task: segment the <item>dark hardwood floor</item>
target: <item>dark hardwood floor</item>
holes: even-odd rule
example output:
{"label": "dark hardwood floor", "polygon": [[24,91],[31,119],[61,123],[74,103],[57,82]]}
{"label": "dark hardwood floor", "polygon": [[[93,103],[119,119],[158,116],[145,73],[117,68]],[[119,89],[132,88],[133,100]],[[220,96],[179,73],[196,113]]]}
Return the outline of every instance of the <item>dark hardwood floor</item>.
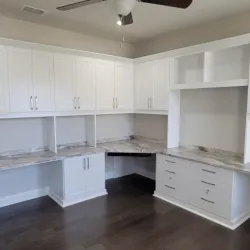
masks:
{"label": "dark hardwood floor", "polygon": [[69,207],[63,210],[48,197],[41,198],[0,209],[0,250],[96,250],[199,250],[250,250],[250,220],[235,231],[231,231],[174,206],[152,197],[155,182],[136,175],[108,181],[107,188],[109,195]]}

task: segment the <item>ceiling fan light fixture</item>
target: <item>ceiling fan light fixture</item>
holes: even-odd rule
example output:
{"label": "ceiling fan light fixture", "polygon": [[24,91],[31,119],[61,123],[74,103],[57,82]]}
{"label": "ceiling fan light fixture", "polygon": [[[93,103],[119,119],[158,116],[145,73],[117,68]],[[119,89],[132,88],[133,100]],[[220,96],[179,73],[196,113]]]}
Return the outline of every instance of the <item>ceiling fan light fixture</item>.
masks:
{"label": "ceiling fan light fixture", "polygon": [[118,26],[122,26],[123,22],[122,18],[124,17],[122,15],[118,15],[118,19],[116,23],[117,23]]}

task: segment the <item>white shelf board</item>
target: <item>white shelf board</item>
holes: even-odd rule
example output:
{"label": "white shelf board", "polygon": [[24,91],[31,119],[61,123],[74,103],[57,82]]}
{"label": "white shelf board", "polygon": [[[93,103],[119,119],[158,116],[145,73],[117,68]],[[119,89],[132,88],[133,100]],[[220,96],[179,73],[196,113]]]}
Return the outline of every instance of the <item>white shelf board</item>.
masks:
{"label": "white shelf board", "polygon": [[170,87],[171,90],[175,90],[194,89],[211,88],[215,88],[234,87],[239,87],[248,86],[249,84],[249,79],[238,79],[234,80],[229,80],[219,81],[203,82],[191,84],[175,84],[171,86]]}

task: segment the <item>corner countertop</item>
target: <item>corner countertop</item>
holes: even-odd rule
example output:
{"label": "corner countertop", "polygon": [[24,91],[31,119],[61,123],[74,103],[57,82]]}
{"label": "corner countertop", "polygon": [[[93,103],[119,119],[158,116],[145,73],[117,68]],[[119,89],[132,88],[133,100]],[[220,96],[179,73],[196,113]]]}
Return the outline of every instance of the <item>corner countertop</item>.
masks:
{"label": "corner countertop", "polygon": [[243,155],[230,152],[221,150],[197,146],[192,146],[194,147],[180,147],[176,148],[168,149],[163,153],[165,154],[174,157],[191,161],[206,164],[211,166],[218,167],[230,170],[239,171],[241,172],[250,174],[250,164],[244,164],[243,157]]}
{"label": "corner countertop", "polygon": [[165,151],[166,149],[166,143],[163,142],[158,140],[152,139],[137,138],[133,139],[121,140],[117,141],[107,142],[98,143],[96,147],[101,148],[110,153],[141,153],[150,154],[161,153]]}

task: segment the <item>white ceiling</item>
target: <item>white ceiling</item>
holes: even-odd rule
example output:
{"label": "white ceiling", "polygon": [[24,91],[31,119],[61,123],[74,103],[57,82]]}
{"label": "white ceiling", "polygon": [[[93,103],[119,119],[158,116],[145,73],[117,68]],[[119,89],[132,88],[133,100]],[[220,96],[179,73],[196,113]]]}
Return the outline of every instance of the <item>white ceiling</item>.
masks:
{"label": "white ceiling", "polygon": [[[141,3],[137,3],[135,9],[132,11],[134,19],[134,24],[124,27],[120,27],[116,25],[117,16],[115,10],[112,0],[105,2],[91,5],[65,12],[56,10],[56,7],[67,4],[79,1],[80,0],[0,0],[0,12],[4,15],[24,20],[74,31],[103,37],[113,39],[120,39],[123,34],[127,41],[134,42],[142,41],[165,33],[201,23],[250,10],[250,0],[193,0],[193,4],[186,10]],[[46,10],[46,14],[40,17],[32,14],[19,11],[23,5],[28,5]]]}

